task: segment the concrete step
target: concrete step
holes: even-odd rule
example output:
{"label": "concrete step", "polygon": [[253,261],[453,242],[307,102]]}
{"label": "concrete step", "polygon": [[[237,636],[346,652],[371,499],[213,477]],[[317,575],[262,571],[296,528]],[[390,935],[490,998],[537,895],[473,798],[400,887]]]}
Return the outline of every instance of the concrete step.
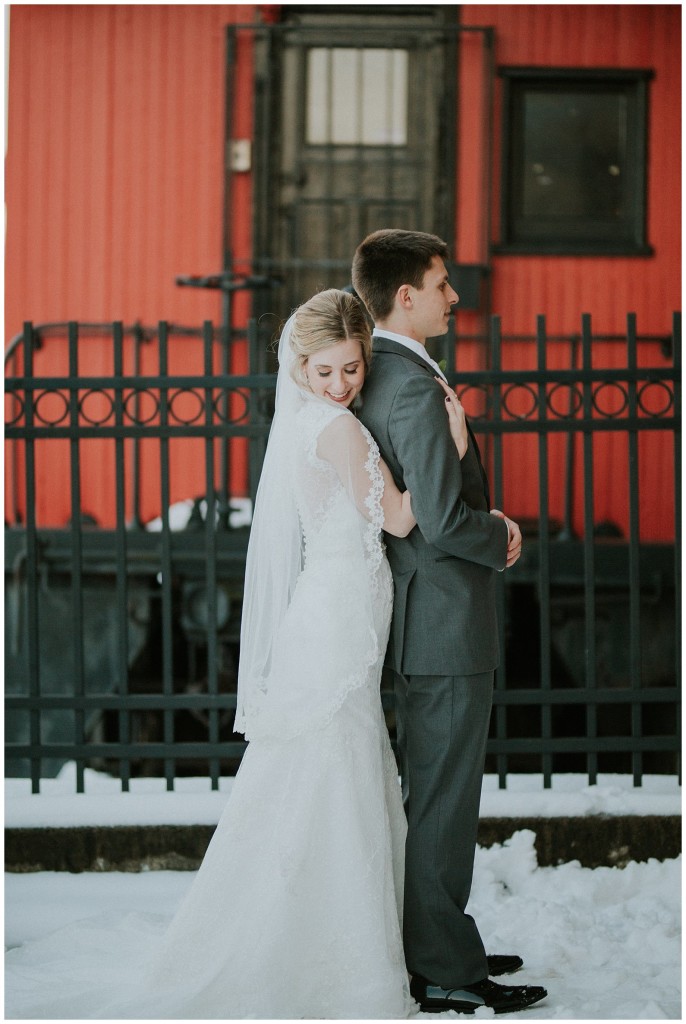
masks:
{"label": "concrete step", "polygon": [[[64,871],[74,872],[95,871],[193,870],[199,866],[214,831],[215,825],[102,826],[10,828],[5,830],[5,867],[7,872]],[[681,817],[677,815],[588,815],[571,817],[483,818],[479,823],[478,844],[485,847],[503,843],[519,830],[528,829],[536,834],[535,848],[540,866],[552,866],[569,861],[579,861],[583,867],[613,866],[622,867],[632,861],[663,860],[677,857],[681,851]]]}

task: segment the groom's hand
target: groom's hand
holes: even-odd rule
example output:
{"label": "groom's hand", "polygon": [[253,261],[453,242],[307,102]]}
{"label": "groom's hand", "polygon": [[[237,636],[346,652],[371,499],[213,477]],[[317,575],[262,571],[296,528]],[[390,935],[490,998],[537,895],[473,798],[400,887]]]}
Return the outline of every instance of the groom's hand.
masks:
{"label": "groom's hand", "polygon": [[492,509],[491,514],[503,519],[508,528],[508,542],[506,568],[511,567],[517,561],[521,554],[522,546],[522,538],[521,531],[518,525],[506,516],[500,510]]}

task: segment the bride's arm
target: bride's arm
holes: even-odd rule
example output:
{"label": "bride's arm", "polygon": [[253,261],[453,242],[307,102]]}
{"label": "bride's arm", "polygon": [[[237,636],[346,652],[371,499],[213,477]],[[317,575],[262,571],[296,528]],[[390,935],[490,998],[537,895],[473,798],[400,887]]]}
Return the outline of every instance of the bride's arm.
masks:
{"label": "bride's arm", "polygon": [[394,481],[389,468],[381,456],[378,464],[384,480],[384,490],[381,502],[384,513],[384,530],[398,537],[404,537],[408,535],[417,523],[411,509],[411,496],[409,491],[400,491]]}
{"label": "bride's arm", "polygon": [[[373,482],[370,474],[369,463],[371,450],[360,423],[352,416],[340,415],[321,432],[317,447],[317,455],[332,464],[340,479],[361,513],[367,519],[371,518],[368,500],[372,491]],[[396,485],[386,464],[380,456],[377,464],[383,480],[383,492],[380,502],[384,518],[383,529],[394,536],[405,537],[417,523],[411,511],[409,491],[401,492]]]}

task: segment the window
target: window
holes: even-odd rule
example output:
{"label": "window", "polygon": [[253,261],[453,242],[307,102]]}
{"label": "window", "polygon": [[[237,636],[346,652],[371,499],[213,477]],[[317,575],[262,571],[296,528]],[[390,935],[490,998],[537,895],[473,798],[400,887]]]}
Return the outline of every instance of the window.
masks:
{"label": "window", "polygon": [[361,145],[384,145],[407,146],[408,72],[408,51],[401,49],[360,49],[345,47],[329,48],[313,47],[308,51],[306,140],[308,144]]}
{"label": "window", "polygon": [[645,235],[646,145],[646,92],[650,71],[507,68],[500,71],[503,78],[503,167],[500,251],[571,254],[650,254]]}

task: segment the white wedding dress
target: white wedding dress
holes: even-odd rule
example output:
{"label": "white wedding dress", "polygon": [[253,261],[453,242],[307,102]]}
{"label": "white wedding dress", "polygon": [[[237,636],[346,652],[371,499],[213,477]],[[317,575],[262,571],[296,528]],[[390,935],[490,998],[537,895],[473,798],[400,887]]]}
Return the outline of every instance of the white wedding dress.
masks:
{"label": "white wedding dress", "polygon": [[[351,413],[321,399],[307,401],[296,417],[294,482],[305,547],[305,561],[273,646],[268,685],[252,696],[250,740],[227,806],[190,890],[170,926],[148,915],[93,918],[7,954],[7,1018],[211,1019],[276,1018],[398,1019],[417,1011],[410,997],[403,954],[401,929],[405,820],[395,764],[381,707],[379,685],[392,608],[392,582],[381,539],[383,485],[376,444]],[[331,464],[320,457],[321,439],[334,435],[338,444],[361,430],[369,451],[361,485],[358,465],[345,486]]]}

